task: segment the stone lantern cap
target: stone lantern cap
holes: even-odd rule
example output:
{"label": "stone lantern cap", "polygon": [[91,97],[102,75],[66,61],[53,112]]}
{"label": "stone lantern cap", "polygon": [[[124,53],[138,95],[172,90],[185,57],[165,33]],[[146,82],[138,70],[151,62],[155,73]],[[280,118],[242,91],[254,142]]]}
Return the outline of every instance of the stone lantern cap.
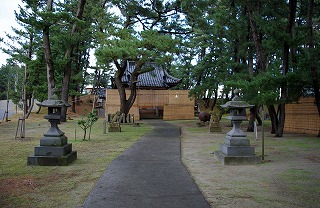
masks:
{"label": "stone lantern cap", "polygon": [[47,100],[44,101],[40,103],[37,103],[38,106],[45,107],[57,108],[58,107],[69,107],[70,105],[70,104],[62,100],[61,101],[55,93],[52,97]]}
{"label": "stone lantern cap", "polygon": [[234,89],[235,96],[232,100],[227,102],[227,103],[223,105],[219,105],[223,108],[237,109],[250,108],[254,106],[255,105],[251,105],[247,103],[248,102],[242,100],[240,96],[239,97],[240,90],[236,89],[235,91]]}

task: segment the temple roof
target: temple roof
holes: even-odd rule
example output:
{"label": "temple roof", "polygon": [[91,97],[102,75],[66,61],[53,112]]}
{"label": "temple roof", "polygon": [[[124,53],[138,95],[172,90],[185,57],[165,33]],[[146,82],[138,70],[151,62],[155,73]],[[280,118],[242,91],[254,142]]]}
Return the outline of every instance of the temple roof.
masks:
{"label": "temple roof", "polygon": [[[181,79],[176,78],[168,74],[167,70],[163,69],[160,65],[153,63],[148,62],[150,63],[146,63],[144,67],[151,67],[155,68],[153,70],[139,75],[137,81],[137,86],[140,88],[157,89],[161,88],[162,89],[166,89],[175,86],[181,82]],[[135,62],[133,61],[128,61],[127,68],[122,78],[122,82],[129,85],[130,83],[130,77],[135,68]]]}

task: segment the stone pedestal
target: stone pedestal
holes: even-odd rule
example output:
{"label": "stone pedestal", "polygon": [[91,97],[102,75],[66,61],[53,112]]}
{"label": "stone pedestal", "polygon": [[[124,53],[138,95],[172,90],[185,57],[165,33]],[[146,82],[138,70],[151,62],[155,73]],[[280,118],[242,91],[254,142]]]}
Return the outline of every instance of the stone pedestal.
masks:
{"label": "stone pedestal", "polygon": [[230,156],[226,155],[220,151],[215,151],[214,154],[216,159],[220,161],[223,165],[252,165],[260,162],[261,161],[261,157],[255,156]]}
{"label": "stone pedestal", "polygon": [[215,151],[214,154],[217,160],[218,159],[222,164],[227,165],[240,165],[253,164],[261,161],[260,157],[256,156],[255,155],[255,148],[252,146],[250,146],[250,140],[246,138],[246,136],[244,132],[240,129],[240,124],[243,120],[232,120],[233,125],[233,129],[229,132],[228,132],[223,144],[221,144],[220,149],[219,151]]}
{"label": "stone pedestal", "polygon": [[34,166],[38,165],[41,166],[66,166],[70,164],[75,160],[77,159],[77,153],[76,151],[72,151],[72,144],[66,144],[65,146],[61,147],[49,147],[39,146],[35,147],[35,154],[31,156],[29,156],[27,161],[27,165]]}
{"label": "stone pedestal", "polygon": [[118,122],[113,122],[115,123],[110,123],[109,125],[108,132],[121,132],[121,130],[120,123]]}

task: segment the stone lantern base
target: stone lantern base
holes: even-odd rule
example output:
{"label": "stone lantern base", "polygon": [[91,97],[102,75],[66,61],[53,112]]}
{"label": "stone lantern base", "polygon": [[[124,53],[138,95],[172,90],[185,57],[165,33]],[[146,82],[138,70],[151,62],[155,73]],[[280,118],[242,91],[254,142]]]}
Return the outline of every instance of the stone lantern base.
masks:
{"label": "stone lantern base", "polygon": [[76,151],[72,151],[71,153],[64,156],[59,157],[45,156],[29,156],[27,161],[27,165],[32,166],[67,166],[77,159],[77,153]]}
{"label": "stone lantern base", "polygon": [[235,137],[227,136],[225,139],[224,143],[220,147],[220,151],[215,151],[214,154],[216,159],[220,161],[223,165],[250,165],[261,162],[261,157],[255,155],[255,147],[251,146],[250,145],[250,140],[245,137]]}
{"label": "stone lantern base", "polygon": [[262,162],[261,161],[261,157],[255,156],[229,156],[224,154],[223,152],[219,151],[215,151],[214,154],[216,159],[220,161],[223,165],[251,165]]}
{"label": "stone lantern base", "polygon": [[62,146],[42,146],[40,145],[35,147],[35,151],[34,155],[29,156],[27,160],[27,165],[34,166],[38,166],[36,165],[43,166],[66,166],[70,164],[77,159],[77,153],[76,151],[72,151],[72,144],[66,144]]}
{"label": "stone lantern base", "polygon": [[77,159],[77,152],[72,150],[72,144],[68,142],[68,138],[64,134],[57,126],[59,120],[55,121],[50,119],[51,127],[44,135],[40,140],[40,144],[34,148],[34,155],[29,156],[27,160],[27,165],[34,166],[66,166],[73,162],[73,161]]}

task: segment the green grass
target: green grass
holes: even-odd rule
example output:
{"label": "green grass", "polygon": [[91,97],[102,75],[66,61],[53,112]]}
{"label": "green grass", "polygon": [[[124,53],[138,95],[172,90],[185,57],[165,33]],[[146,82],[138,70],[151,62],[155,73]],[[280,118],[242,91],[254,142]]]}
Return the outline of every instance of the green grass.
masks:
{"label": "green grass", "polygon": [[[262,163],[253,165],[247,168],[244,166],[235,167],[225,166],[221,166],[220,162],[213,160],[211,153],[215,150],[219,150],[219,144],[223,143],[226,132],[230,131],[232,127],[228,126],[230,122],[226,120],[221,120],[222,133],[208,133],[208,127],[196,127],[197,120],[180,122],[174,122],[178,125],[182,126],[183,132],[186,136],[182,138],[182,143],[189,149],[193,149],[193,154],[185,154],[186,165],[198,184],[200,188],[212,201],[212,207],[227,206],[237,206],[233,204],[228,204],[228,199],[239,201],[243,200],[248,202],[248,207],[319,207],[320,183],[319,167],[320,157],[320,140],[313,136],[302,134],[284,134],[283,137],[276,137],[270,133],[271,127],[270,121],[265,127],[265,159]],[[251,145],[255,147],[255,154],[260,156],[262,152],[261,127],[258,127],[258,140],[255,139],[255,133],[251,132],[246,132],[247,122],[243,122],[241,128],[250,140]],[[214,166],[211,170],[207,168],[205,173],[200,171],[199,164]],[[220,179],[221,184],[210,181]],[[228,173],[229,170],[234,171]]]}
{"label": "green grass", "polygon": [[[68,138],[69,143],[73,144],[73,150],[77,151],[78,159],[69,166],[52,167],[40,166],[27,166],[27,157],[34,153],[34,147],[39,145],[39,141],[42,136],[49,128],[49,124],[47,120],[43,119],[43,115],[27,119],[26,132],[26,138],[21,140],[14,140],[16,124],[16,118],[11,121],[0,125],[0,207],[80,207],[109,163],[138,140],[147,132],[152,128],[144,124],[140,124],[140,127],[132,127],[129,125],[121,125],[122,133],[111,133],[103,134],[103,120],[99,119],[92,128],[91,141],[82,141],[83,132],[77,123],[78,118],[59,125],[59,127],[65,134]],[[75,128],[77,137],[75,139]]]}
{"label": "green grass", "polygon": [[318,206],[318,198],[320,194],[320,178],[314,176],[312,172],[303,169],[299,169],[291,168],[293,169],[289,169],[284,172],[280,173],[279,176],[283,181],[283,183],[287,185],[286,186],[296,197],[297,198],[306,202],[306,207],[314,207]]}

